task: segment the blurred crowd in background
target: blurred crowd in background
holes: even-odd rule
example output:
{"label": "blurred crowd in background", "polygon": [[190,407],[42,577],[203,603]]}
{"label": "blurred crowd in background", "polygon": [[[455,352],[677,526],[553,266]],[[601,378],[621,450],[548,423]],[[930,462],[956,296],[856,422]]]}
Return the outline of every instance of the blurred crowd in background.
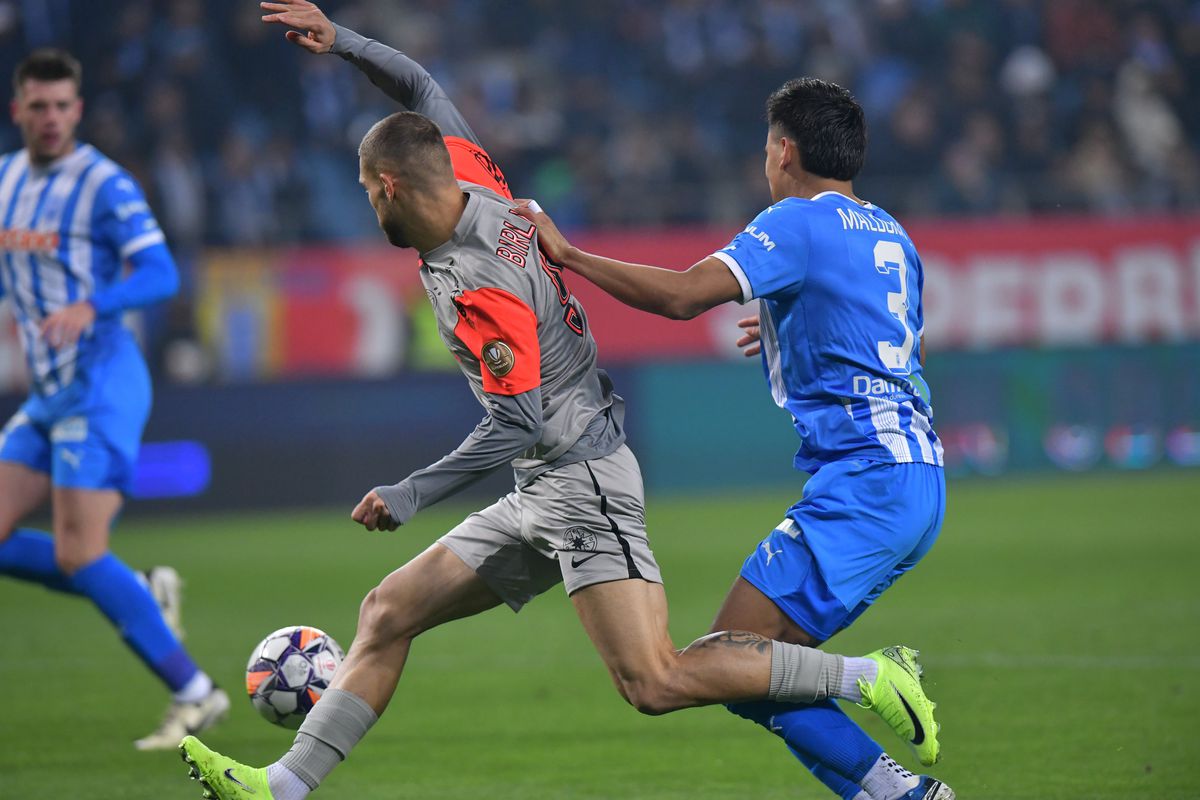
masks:
{"label": "blurred crowd in background", "polygon": [[[768,202],[762,173],[763,101],[783,80],[807,73],[850,87],[868,112],[871,142],[858,193],[902,217],[1009,214],[1154,212],[1200,208],[1200,3],[1195,0],[856,0],[593,0],[329,0],[322,5],[334,20],[401,49],[423,63],[455,99],[520,196],[536,196],[566,224],[609,227],[685,223],[741,224]],[[0,0],[0,67],[7,75],[32,46],[67,45],[85,64],[85,138],[138,175],[180,255],[206,244],[258,246],[291,241],[340,241],[377,236],[373,216],[356,183],[355,149],[363,131],[395,106],[350,66],[334,56],[312,57],[286,42],[279,27],[262,25],[255,0]],[[2,149],[19,147],[16,130],[0,127]]]}

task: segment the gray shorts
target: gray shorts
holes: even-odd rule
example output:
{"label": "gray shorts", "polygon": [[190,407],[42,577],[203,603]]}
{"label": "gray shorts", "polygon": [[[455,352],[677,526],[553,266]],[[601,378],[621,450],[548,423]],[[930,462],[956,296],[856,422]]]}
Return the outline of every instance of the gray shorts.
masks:
{"label": "gray shorts", "polygon": [[645,529],[643,485],[639,466],[631,450],[625,445],[604,458],[574,463],[541,474],[529,485],[514,490],[489,507],[471,515],[438,540],[474,570],[504,602],[517,611],[532,598],[562,581],[569,594],[593,584],[632,578],[662,583],[660,572],[650,549]]}

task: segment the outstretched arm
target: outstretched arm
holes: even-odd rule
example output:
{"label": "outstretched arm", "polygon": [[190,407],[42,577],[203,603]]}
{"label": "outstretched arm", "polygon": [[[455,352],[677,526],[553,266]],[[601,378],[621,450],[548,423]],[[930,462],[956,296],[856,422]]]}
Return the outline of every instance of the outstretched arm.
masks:
{"label": "outstretched arm", "polygon": [[514,396],[488,395],[488,415],[456,449],[432,465],[413,473],[396,485],[377,487],[367,494],[352,513],[352,519],[369,529],[393,530],[409,521],[416,513],[463,489],[481,479],[499,467],[508,464],[538,442],[542,427],[541,393],[539,387]]}
{"label": "outstretched arm", "polygon": [[523,203],[514,212],[534,223],[537,227],[539,247],[552,262],[582,276],[627,305],[672,319],[690,319],[722,303],[742,299],[742,287],[723,261],[714,257],[708,257],[684,271],[630,263],[588,253],[571,245],[548,216],[535,203]]}
{"label": "outstretched arm", "polygon": [[440,86],[419,63],[390,47],[332,22],[319,7],[307,0],[275,0],[261,3],[263,22],[281,24],[294,28],[286,33],[287,39],[313,53],[332,53],[355,65],[383,92],[409,110],[423,114],[436,122],[445,136],[455,136],[479,145],[479,141],[459,111]]}

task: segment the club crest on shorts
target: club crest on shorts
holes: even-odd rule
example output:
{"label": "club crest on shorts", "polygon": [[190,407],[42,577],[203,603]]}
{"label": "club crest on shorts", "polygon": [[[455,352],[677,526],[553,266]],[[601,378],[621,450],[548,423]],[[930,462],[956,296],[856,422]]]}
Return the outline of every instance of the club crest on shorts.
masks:
{"label": "club crest on shorts", "polygon": [[493,375],[497,377],[503,377],[511,371],[515,364],[515,357],[510,347],[501,340],[490,340],[483,345],[482,352],[482,361]]}
{"label": "club crest on shorts", "polygon": [[597,536],[586,528],[575,526],[565,530],[563,536],[563,550],[585,552],[595,551],[597,547]]}

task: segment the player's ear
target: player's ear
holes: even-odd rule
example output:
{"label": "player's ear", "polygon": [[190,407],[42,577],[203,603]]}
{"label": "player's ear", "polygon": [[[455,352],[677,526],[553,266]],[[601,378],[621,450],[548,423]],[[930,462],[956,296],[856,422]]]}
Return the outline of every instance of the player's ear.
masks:
{"label": "player's ear", "polygon": [[779,166],[781,170],[785,170],[799,157],[794,142],[787,137],[780,137],[780,145]]}
{"label": "player's ear", "polygon": [[397,182],[394,176],[387,173],[380,172],[378,176],[383,187],[384,194],[388,201],[393,201],[397,193]]}

